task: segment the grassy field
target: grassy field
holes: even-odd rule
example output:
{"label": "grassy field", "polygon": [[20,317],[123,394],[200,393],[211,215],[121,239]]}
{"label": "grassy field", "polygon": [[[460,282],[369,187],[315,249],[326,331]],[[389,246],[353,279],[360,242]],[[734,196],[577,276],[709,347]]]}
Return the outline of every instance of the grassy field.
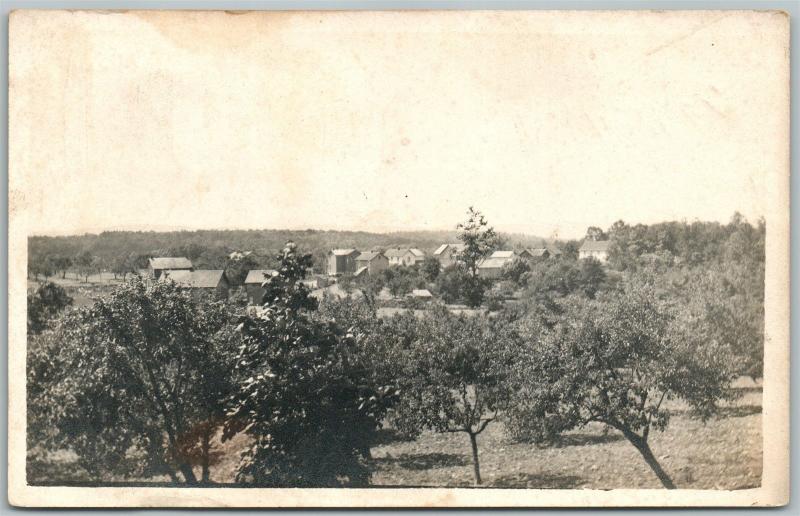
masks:
{"label": "grassy field", "polygon": [[[542,447],[528,443],[515,443],[506,436],[501,423],[490,424],[479,437],[481,471],[485,487],[571,489],[661,488],[661,484],[632,445],[614,430],[606,431],[600,424],[567,433],[557,445]],[[665,433],[653,432],[650,438],[653,451],[679,488],[704,489],[745,489],[759,486],[762,468],[761,388],[748,379],[741,379],[735,384],[742,397],[723,408],[719,417],[704,423],[689,417],[684,406],[673,403],[675,413]],[[466,434],[424,432],[417,440],[398,440],[391,430],[382,431],[386,441],[372,449],[372,486],[473,486],[473,473],[469,440]],[[247,441],[241,436],[222,446],[218,462],[212,469],[212,479],[218,482],[233,482],[239,452]]]}
{"label": "grassy field", "polygon": [[[514,442],[508,438],[499,422],[490,425],[479,437],[480,458],[483,487],[569,489],[661,488],[660,483],[635,449],[619,433],[594,425],[567,433],[557,444],[548,446]],[[666,432],[653,432],[650,437],[652,450],[680,489],[745,489],[759,486],[762,469],[762,441],[761,388],[748,379],[741,379],[736,386],[742,397],[722,409],[720,416],[705,423],[690,418],[681,404],[673,404],[674,414]],[[382,431],[382,443],[372,448],[372,486],[395,486],[463,487],[474,485],[469,438],[464,434],[424,432],[417,440],[402,440],[390,428]],[[217,437],[211,475],[212,481],[224,484],[233,483],[240,453],[249,441],[246,436],[240,435],[221,445]],[[74,454],[62,452],[51,456],[47,462],[35,464],[36,475],[30,481],[87,481],[76,471]],[[167,477],[128,480],[167,482]]]}

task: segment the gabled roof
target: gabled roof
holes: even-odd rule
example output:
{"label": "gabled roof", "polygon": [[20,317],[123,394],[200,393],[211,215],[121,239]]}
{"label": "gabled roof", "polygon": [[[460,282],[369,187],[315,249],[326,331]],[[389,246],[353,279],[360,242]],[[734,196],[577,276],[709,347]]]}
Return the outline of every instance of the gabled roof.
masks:
{"label": "gabled roof", "polygon": [[275,270],[267,269],[258,269],[254,270],[250,270],[247,275],[244,282],[246,284],[260,284],[264,282],[269,276],[274,276],[279,273]]}
{"label": "gabled roof", "polygon": [[385,251],[384,254],[387,258],[390,257],[401,257],[408,253],[410,249],[404,248],[390,248]]}
{"label": "gabled roof", "polygon": [[355,249],[349,248],[347,249],[335,249],[331,250],[331,253],[338,256],[347,256],[357,252],[359,252]]}
{"label": "gabled roof", "polygon": [[354,274],[355,277],[361,276],[363,274],[368,270],[368,267],[364,266],[357,269]]}
{"label": "gabled roof", "polygon": [[546,250],[552,256],[556,256],[562,254],[561,250],[553,243],[548,243],[543,241],[541,245],[526,250],[533,256],[542,256]]}
{"label": "gabled roof", "polygon": [[460,243],[453,244],[442,244],[434,251],[433,255],[441,255],[445,250],[450,249],[454,251],[459,252],[464,249],[465,245]]}
{"label": "gabled roof", "polygon": [[527,249],[527,251],[531,256],[536,257],[540,257],[544,255],[545,253],[552,254],[553,254],[549,249],[545,248],[530,248],[532,249]]}
{"label": "gabled roof", "polygon": [[182,286],[194,288],[216,288],[224,277],[224,270],[198,270],[194,271],[182,270],[170,270],[161,275],[160,281],[173,281],[177,284]]}
{"label": "gabled roof", "polygon": [[156,258],[150,258],[149,261],[150,266],[154,269],[191,269],[193,266],[191,261],[185,257],[158,257]]}
{"label": "gabled roof", "polygon": [[418,257],[424,257],[425,255],[425,253],[419,249],[416,248],[412,248],[408,250],[415,256]]}
{"label": "gabled roof", "polygon": [[502,258],[506,259],[513,258],[515,254],[514,251],[508,250],[501,250],[493,252],[490,258]]}
{"label": "gabled roof", "polygon": [[357,261],[370,261],[376,258],[383,256],[382,252],[372,251],[363,252],[358,256],[356,258]]}
{"label": "gabled roof", "polygon": [[508,258],[489,257],[481,262],[478,267],[480,269],[486,269],[501,268],[510,261]]}
{"label": "gabled roof", "polygon": [[582,245],[578,251],[592,251],[607,252],[609,249],[611,241],[607,240],[600,241],[586,240]]}
{"label": "gabled roof", "polygon": [[413,297],[432,297],[432,295],[430,291],[426,289],[413,289],[410,294]]}

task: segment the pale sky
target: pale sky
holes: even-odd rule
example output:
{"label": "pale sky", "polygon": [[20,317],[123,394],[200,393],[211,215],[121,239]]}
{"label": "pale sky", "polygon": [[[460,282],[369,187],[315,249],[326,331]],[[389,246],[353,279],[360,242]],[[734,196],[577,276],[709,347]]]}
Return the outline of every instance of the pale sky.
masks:
{"label": "pale sky", "polygon": [[737,209],[752,221],[764,214],[768,189],[788,173],[788,20],[775,13],[496,13],[297,13],[293,14],[18,12],[11,19],[10,197],[24,208],[29,233],[57,234],[108,229],[235,228],[393,230],[452,229],[471,204],[480,209],[498,230],[569,238],[583,235],[587,226],[609,227],[615,220],[649,223],[667,220],[728,220]]}

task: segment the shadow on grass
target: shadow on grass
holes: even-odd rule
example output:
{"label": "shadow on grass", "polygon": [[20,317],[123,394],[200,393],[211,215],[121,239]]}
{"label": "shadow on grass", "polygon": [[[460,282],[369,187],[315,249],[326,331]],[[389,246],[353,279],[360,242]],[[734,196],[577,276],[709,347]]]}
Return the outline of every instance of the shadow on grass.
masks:
{"label": "shadow on grass", "polygon": [[562,435],[552,443],[552,447],[559,448],[573,446],[580,446],[606,444],[620,441],[625,439],[622,434],[614,432],[595,434],[585,433],[579,433]]}
{"label": "shadow on grass", "polygon": [[491,487],[504,488],[525,488],[548,489],[573,489],[581,485],[583,482],[582,478],[571,475],[518,473],[497,478],[492,483]]}
{"label": "shadow on grass", "polygon": [[460,466],[464,466],[472,463],[465,456],[445,453],[427,453],[425,454],[403,454],[396,457],[389,456],[374,459],[375,463],[394,464],[398,464],[401,468],[411,470],[424,470],[438,468]]}
{"label": "shadow on grass", "polygon": [[757,393],[758,394],[762,394],[763,390],[762,386],[748,386],[746,387],[732,387],[731,390],[735,391],[737,394],[742,395]]}
{"label": "shadow on grass", "polygon": [[721,407],[716,417],[719,419],[728,418],[744,417],[761,413],[763,408],[759,405],[744,405],[740,406]]}
{"label": "shadow on grass", "polygon": [[415,440],[394,429],[388,428],[383,428],[379,430],[373,443],[375,446],[379,445],[390,444],[396,442],[409,442]]}
{"label": "shadow on grass", "polygon": [[[730,406],[720,407],[717,412],[711,419],[721,419],[745,417],[761,413],[763,408],[759,405],[739,405],[737,406]],[[684,409],[680,410],[671,410],[671,416],[687,416],[692,417],[696,414],[690,409]]]}

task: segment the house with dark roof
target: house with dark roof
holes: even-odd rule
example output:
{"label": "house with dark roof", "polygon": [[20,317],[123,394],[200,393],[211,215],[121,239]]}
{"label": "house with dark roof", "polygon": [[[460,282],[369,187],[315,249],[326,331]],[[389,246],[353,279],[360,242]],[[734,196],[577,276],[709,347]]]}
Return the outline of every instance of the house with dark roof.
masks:
{"label": "house with dark roof", "polygon": [[230,285],[224,270],[173,270],[165,270],[160,276],[159,281],[172,281],[178,286],[191,289],[193,295],[196,299],[202,296],[212,296],[218,299],[227,299],[229,294]]}
{"label": "house with dark roof", "polygon": [[157,257],[155,258],[150,258],[148,264],[148,274],[152,279],[157,280],[160,278],[164,271],[177,270],[191,271],[193,268],[192,262],[186,257]]}
{"label": "house with dark roof", "polygon": [[526,250],[528,254],[531,258],[547,258],[560,256],[562,251],[555,246],[551,244],[545,244],[539,247],[531,248]]}
{"label": "house with dark roof", "polygon": [[346,274],[353,274],[356,270],[356,265],[355,260],[361,253],[355,249],[350,248],[348,249],[334,249],[328,252],[328,266],[327,271],[329,276],[338,276]]}
{"label": "house with dark roof", "polygon": [[392,248],[388,249],[383,253],[388,260],[390,265],[411,266],[420,263],[424,260],[425,256],[424,252],[416,248],[401,248]]}
{"label": "house with dark roof", "polygon": [[367,273],[370,275],[378,274],[389,266],[389,260],[383,253],[376,251],[368,251],[360,254],[356,259],[356,276],[360,270],[366,268]]}
{"label": "house with dark roof", "polygon": [[277,270],[267,269],[257,269],[249,271],[244,281],[244,288],[249,305],[260,305],[262,302],[264,291],[262,287],[263,282],[268,278],[278,274]]}
{"label": "house with dark roof", "polygon": [[609,240],[598,241],[592,240],[586,240],[581,246],[578,251],[579,259],[594,258],[603,263],[605,263],[608,259],[610,244]]}

